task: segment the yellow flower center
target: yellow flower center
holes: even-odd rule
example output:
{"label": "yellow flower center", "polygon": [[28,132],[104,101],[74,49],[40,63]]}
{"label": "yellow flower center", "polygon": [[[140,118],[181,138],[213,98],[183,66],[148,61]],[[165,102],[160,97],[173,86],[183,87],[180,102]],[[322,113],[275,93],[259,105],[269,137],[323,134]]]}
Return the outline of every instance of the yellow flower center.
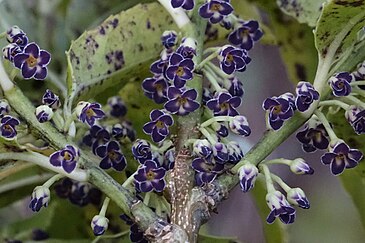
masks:
{"label": "yellow flower center", "polygon": [[37,64],[37,60],[31,53],[28,58],[27,57],[26,61],[29,67],[35,67]]}
{"label": "yellow flower center", "polygon": [[219,4],[212,4],[210,8],[210,10],[216,12],[220,10],[221,9],[221,5]]}
{"label": "yellow flower center", "polygon": [[64,156],[64,159],[68,161],[69,160],[70,160],[72,156],[71,155],[70,153],[66,152],[65,151],[63,158]]}
{"label": "yellow flower center", "polygon": [[278,114],[282,111],[281,108],[282,108],[281,105],[276,105],[278,106],[274,106],[273,110],[273,114]]}
{"label": "yellow flower center", "polygon": [[180,78],[183,74],[184,76],[184,71],[183,67],[178,67],[177,71],[176,72],[176,76],[177,74]]}
{"label": "yellow flower center", "polygon": [[90,118],[90,117],[95,116],[95,112],[91,109],[87,109],[86,112],[86,116]]}
{"label": "yellow flower center", "polygon": [[164,122],[162,121],[157,121],[156,123],[156,127],[159,129],[166,127],[165,126]]}
{"label": "yellow flower center", "polygon": [[147,180],[153,180],[155,177],[155,173],[152,171],[148,171],[146,175]]}

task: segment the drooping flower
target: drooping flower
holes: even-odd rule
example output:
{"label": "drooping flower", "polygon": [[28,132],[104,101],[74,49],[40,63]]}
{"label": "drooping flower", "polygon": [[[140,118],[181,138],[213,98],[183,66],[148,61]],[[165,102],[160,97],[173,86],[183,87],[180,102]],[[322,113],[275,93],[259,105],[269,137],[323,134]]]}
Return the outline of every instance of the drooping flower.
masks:
{"label": "drooping flower", "polygon": [[22,30],[17,26],[13,26],[7,31],[7,35],[6,37],[8,42],[11,43],[18,45],[20,48],[24,48],[28,43],[28,38],[23,30]]}
{"label": "drooping flower", "polygon": [[66,171],[64,172],[70,173],[76,168],[80,153],[79,149],[72,145],[66,145],[65,148],[61,149],[62,150],[57,151],[50,155],[50,163],[54,166],[58,167],[62,166],[62,168]]}
{"label": "drooping flower", "polygon": [[147,123],[143,126],[143,131],[147,134],[151,135],[152,140],[157,143],[157,142],[161,142],[163,140],[169,135],[169,131],[168,127],[172,126],[174,122],[171,115],[160,110],[155,109],[150,113],[150,117],[151,121]]}
{"label": "drooping flower", "polygon": [[237,115],[239,116],[235,116],[229,123],[229,126],[232,132],[238,135],[244,136],[248,136],[251,134],[251,130],[250,128],[246,117],[241,115]]}
{"label": "drooping flower", "polygon": [[236,96],[237,97],[232,97],[232,95],[226,92],[220,92],[217,96],[217,97],[210,100],[207,103],[208,108],[212,110],[215,116],[234,116],[239,115],[239,114],[236,109],[240,106],[241,102],[241,98]]}
{"label": "drooping flower", "polygon": [[215,24],[219,22],[223,19],[223,17],[228,15],[232,13],[233,12],[233,8],[229,2],[230,1],[222,0],[210,0],[212,1],[208,1],[202,5],[199,9],[199,13],[201,17],[209,19],[209,23]]}
{"label": "drooping flower", "polygon": [[308,209],[310,208],[310,204],[304,192],[301,188],[291,188],[287,193],[287,199],[291,204],[296,205],[304,209]]}
{"label": "drooping flower", "polygon": [[273,96],[275,97],[265,99],[263,103],[263,109],[268,111],[269,112],[268,117],[268,122],[270,126],[273,130],[277,130],[281,128],[285,120],[287,120],[293,116],[294,112],[289,100],[281,97],[277,97]]}
{"label": "drooping flower", "polygon": [[180,7],[186,10],[191,10],[193,9],[195,4],[194,0],[171,0],[171,4],[173,8],[178,8]]}
{"label": "drooping flower", "polygon": [[151,146],[149,142],[145,140],[141,139],[137,139],[132,146],[132,153],[134,157],[139,163],[144,164],[144,163],[146,160],[150,160],[152,159],[152,155]]}
{"label": "drooping flower", "polygon": [[35,113],[37,120],[41,123],[43,123],[51,120],[53,116],[53,112],[51,108],[49,106],[45,105],[41,105],[36,108]]}
{"label": "drooping flower", "polygon": [[47,89],[44,94],[42,98],[42,103],[43,105],[47,105],[54,110],[58,109],[61,105],[61,103],[59,97],[51,91],[52,90]]}
{"label": "drooping flower", "polygon": [[50,200],[50,191],[48,187],[44,186],[39,186],[35,187],[32,193],[31,200],[29,204],[29,207],[32,211],[37,212],[43,207],[47,207]]}
{"label": "drooping flower", "polygon": [[197,45],[197,41],[195,39],[188,37],[184,37],[179,47],[177,48],[176,53],[178,53],[184,57],[185,58],[192,59],[196,54]]}
{"label": "drooping flower", "polygon": [[11,109],[7,101],[8,100],[2,99],[0,99],[0,118],[4,117],[5,115],[9,114],[9,113]]}
{"label": "drooping flower", "polygon": [[240,167],[238,173],[239,175],[240,185],[243,192],[247,192],[253,188],[257,177],[259,173],[259,172],[256,166],[250,163],[245,163],[244,165]]}
{"label": "drooping flower", "polygon": [[110,139],[111,138],[109,132],[104,128],[98,125],[93,125],[90,129],[88,134],[83,138],[83,143],[88,146],[93,148],[92,149],[93,153],[96,154],[96,148],[108,142]]}
{"label": "drooping flower", "polygon": [[266,220],[269,224],[273,223],[276,218],[279,217],[281,221],[285,224],[290,224],[294,222],[295,218],[295,210],[289,203],[286,199],[284,195],[279,191],[275,191],[268,193],[266,196],[266,200],[268,205],[271,210],[271,211]]}
{"label": "drooping flower", "polygon": [[148,192],[153,190],[157,192],[162,192],[166,184],[164,178],[166,172],[165,168],[161,167],[158,166],[155,161],[150,160],[146,160],[143,166],[142,164],[134,176],[135,182],[135,184],[139,191],[144,192]]}
{"label": "drooping flower", "polygon": [[295,102],[298,111],[303,112],[309,109],[310,106],[314,101],[319,99],[319,94],[309,82],[304,82],[302,81],[297,84],[296,90],[296,94],[297,96]]}
{"label": "drooping flower", "polygon": [[248,50],[252,49],[254,43],[258,41],[263,35],[263,33],[259,27],[259,23],[258,22],[253,20],[247,21],[245,21],[241,20],[233,32],[230,33],[228,37],[229,42],[234,45],[239,46],[243,49]]}
{"label": "drooping flower", "polygon": [[332,90],[333,95],[339,97],[343,96],[347,96],[351,93],[352,89],[350,83],[355,79],[353,75],[347,72],[340,72],[331,77],[328,81],[329,84]]}
{"label": "drooping flower", "polygon": [[354,130],[358,135],[363,134],[365,133],[365,110],[363,110],[360,108],[356,106],[352,106],[345,112],[345,116],[347,120],[350,124]]}
{"label": "drooping flower", "polygon": [[17,54],[22,52],[21,48],[16,44],[12,43],[10,44],[9,44],[2,49],[3,55],[3,57],[11,62],[13,62],[14,56]]}
{"label": "drooping flower", "polygon": [[220,142],[216,142],[212,147],[212,153],[216,162],[222,164],[223,164],[228,161],[229,157],[227,146],[225,144]]}
{"label": "drooping flower", "polygon": [[301,131],[296,134],[296,139],[297,137],[298,141],[302,143],[302,147],[304,151],[309,153],[312,152],[316,151],[316,149],[320,149],[322,150],[327,148],[329,144],[329,142],[328,135],[326,130],[322,124],[315,120],[310,120],[305,126],[304,130]]}
{"label": "drooping flower", "polygon": [[99,165],[101,169],[108,169],[112,167],[117,171],[122,171],[125,169],[126,165],[126,160],[124,156],[121,151],[119,143],[115,141],[110,141],[106,144],[100,146],[96,148],[96,155],[97,155],[102,158],[102,159]]}
{"label": "drooping flower", "polygon": [[242,159],[244,155],[242,150],[238,143],[235,141],[231,141],[229,142],[228,142],[226,146],[227,146],[228,152],[228,162],[231,164],[236,164]]}
{"label": "drooping flower", "polygon": [[102,111],[101,106],[99,103],[92,103],[86,102],[80,101],[82,102],[79,102],[75,110],[77,116],[80,121],[87,124],[91,127],[95,124],[96,120],[102,119],[105,115],[106,114]]}
{"label": "drooping flower", "polygon": [[293,173],[298,174],[307,174],[312,175],[314,172],[313,168],[310,167],[303,159],[299,158],[294,160],[290,163],[290,169]]}
{"label": "drooping flower", "polygon": [[217,176],[218,174],[222,173],[224,169],[224,165],[222,164],[216,163],[214,164],[210,162],[205,158],[197,157],[199,158],[195,158],[192,162],[192,168],[197,172],[196,175],[196,183],[199,187],[207,183],[211,183]]}
{"label": "drooping flower", "polygon": [[[234,96],[243,97],[244,93],[243,85],[241,81],[236,77],[235,76],[227,80],[231,81],[224,84],[226,89],[227,89],[232,96]],[[229,85],[226,85],[227,84]]]}
{"label": "drooping flower", "polygon": [[10,139],[14,138],[17,134],[16,128],[15,127],[20,124],[19,120],[9,115],[5,115],[5,116],[1,118],[0,123],[0,130],[1,136],[6,138]]}
{"label": "drooping flower", "polygon": [[51,59],[50,53],[44,50],[40,49],[36,43],[33,42],[26,45],[23,52],[15,55],[13,60],[14,66],[20,69],[24,78],[24,79],[28,79],[33,78],[39,80],[44,80],[47,75],[47,66]]}
{"label": "drooping flower", "polygon": [[211,126],[212,128],[216,133],[218,137],[227,137],[229,135],[229,131],[227,127],[224,123],[218,122],[214,122]]}
{"label": "drooping flower", "polygon": [[248,55],[247,51],[242,49],[236,48],[230,45],[226,45],[222,47],[218,57],[220,61],[220,67],[225,73],[229,75],[235,72],[236,71],[242,72],[246,69],[246,65],[251,61],[251,59]]}
{"label": "drooping flower", "polygon": [[103,235],[108,228],[109,221],[105,216],[101,215],[95,215],[92,220],[91,223],[91,227],[95,236]]}
{"label": "drooping flower", "polygon": [[154,77],[144,79],[142,83],[142,87],[146,96],[151,99],[155,101],[158,105],[167,101],[167,89],[169,85],[162,75],[159,75]]}
{"label": "drooping flower", "polygon": [[193,77],[194,63],[191,59],[187,58],[184,58],[181,54],[177,53],[172,53],[169,59],[169,65],[166,70],[166,76],[169,80],[173,81],[175,87],[178,88],[182,88],[185,84],[187,80],[191,80]]}
{"label": "drooping flower", "polygon": [[345,168],[350,169],[348,168],[353,168],[357,166],[359,162],[363,157],[363,155],[359,150],[355,149],[351,149],[346,143],[342,141],[339,141],[334,144],[330,146],[329,151],[323,155],[322,154],[321,161],[322,163],[326,165],[330,165],[331,172],[333,175],[337,175],[341,174],[344,170]]}
{"label": "drooping flower", "polygon": [[182,90],[178,88],[172,86],[168,88],[168,95],[169,101],[165,103],[164,107],[165,109],[173,114],[175,114],[183,116],[188,114],[196,110],[200,107],[199,103],[195,101],[197,97],[197,91],[194,89]]}
{"label": "drooping flower", "polygon": [[121,98],[122,97],[116,96],[112,96],[114,97],[110,97],[107,102],[110,108],[111,108],[110,113],[111,116],[117,117],[121,117],[125,116],[127,112],[127,108],[124,102]]}
{"label": "drooping flower", "polygon": [[167,49],[169,49],[175,46],[177,42],[177,33],[175,31],[171,30],[169,31],[165,31],[162,33],[161,40],[163,46]]}
{"label": "drooping flower", "polygon": [[206,139],[199,139],[195,141],[193,145],[193,151],[195,155],[205,158],[208,158],[212,153],[212,147],[208,140]]}

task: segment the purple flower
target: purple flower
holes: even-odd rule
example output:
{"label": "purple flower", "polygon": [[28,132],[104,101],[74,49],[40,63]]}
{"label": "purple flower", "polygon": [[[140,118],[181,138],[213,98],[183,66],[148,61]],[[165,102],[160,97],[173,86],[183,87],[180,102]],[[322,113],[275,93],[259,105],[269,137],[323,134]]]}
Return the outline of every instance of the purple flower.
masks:
{"label": "purple flower", "polygon": [[227,143],[228,155],[228,162],[231,164],[236,164],[242,159],[244,155],[242,150],[237,142],[233,141],[231,141]]}
{"label": "purple flower", "polygon": [[166,171],[164,168],[158,166],[155,162],[151,160],[147,160],[138,170],[136,175],[134,175],[135,182],[137,189],[142,192],[148,192],[153,190],[157,192],[162,192],[165,186],[165,182],[164,178]]}
{"label": "purple flower", "polygon": [[239,115],[239,114],[236,109],[240,106],[241,102],[241,98],[239,97],[232,97],[232,95],[226,92],[220,92],[217,97],[210,100],[207,103],[208,108],[212,110],[215,116],[234,116]]}
{"label": "purple flower", "polygon": [[134,143],[132,147],[132,153],[134,157],[139,163],[144,164],[144,163],[146,160],[150,160],[152,159],[152,155],[151,146],[146,140],[141,139],[137,139]]}
{"label": "purple flower", "polygon": [[98,125],[93,125],[90,129],[88,134],[83,138],[83,143],[92,148],[93,153],[96,154],[96,148],[101,145],[107,143],[110,139],[110,135],[108,131],[104,128]]}
{"label": "purple flower", "polygon": [[109,221],[105,216],[99,215],[95,215],[92,220],[91,223],[91,227],[95,236],[103,235],[108,228],[108,225]]}
{"label": "purple flower", "polygon": [[290,163],[290,170],[294,173],[299,175],[304,174],[308,174],[312,175],[314,172],[313,168],[310,167],[303,159],[299,158],[294,160]]}
{"label": "purple flower", "polygon": [[209,89],[204,87],[203,89],[202,98],[202,104],[206,105],[206,104],[209,100],[213,99],[213,95],[212,94],[209,90]]}
{"label": "purple flower", "polygon": [[177,34],[176,32],[172,30],[173,31],[164,31],[161,37],[161,41],[163,46],[167,49],[169,49],[175,46],[177,42]]}
{"label": "purple flower", "polygon": [[19,120],[9,115],[5,115],[0,121],[0,128],[1,136],[6,138],[10,139],[14,138],[17,134],[15,127],[16,126],[20,124]]}
{"label": "purple flower", "polygon": [[48,187],[44,186],[39,186],[35,187],[32,193],[31,200],[28,207],[32,209],[32,211],[37,212],[43,207],[41,206],[47,207],[50,199],[50,191]]}
{"label": "purple flower", "polygon": [[142,87],[146,96],[151,99],[152,99],[158,104],[164,103],[168,100],[166,95],[167,91],[168,84],[166,80],[164,79],[162,75],[160,75],[153,77],[144,79],[142,83]]}
{"label": "purple flower", "polygon": [[266,195],[266,200],[268,205],[271,210],[271,211],[266,220],[269,224],[273,223],[277,216],[278,217],[279,217],[281,221],[285,224],[290,224],[294,222],[295,218],[295,210],[289,203],[284,196],[280,191],[273,191],[275,192],[271,192]]}
{"label": "purple flower", "polygon": [[111,108],[110,113],[111,116],[117,117],[121,117],[125,116],[127,112],[127,108],[125,104],[121,98],[122,97],[116,96],[112,96],[114,97],[110,97],[107,102],[110,108]]}
{"label": "purple flower", "polygon": [[58,109],[61,105],[61,103],[59,97],[51,91],[52,90],[47,89],[44,94],[42,98],[42,103],[43,105],[47,105],[54,110]]}
{"label": "purple flower", "polygon": [[158,77],[162,75],[165,76],[165,72],[167,67],[168,67],[169,62],[168,62],[170,55],[168,55],[164,58],[158,59],[158,60],[152,63],[150,67],[150,71],[156,76]]}
{"label": "purple flower", "polygon": [[216,162],[222,164],[223,164],[228,161],[229,157],[228,150],[226,145],[220,142],[216,142],[212,147],[212,153]]}
{"label": "purple flower", "polygon": [[102,158],[102,159],[99,165],[102,169],[108,169],[112,167],[117,171],[122,171],[125,169],[126,165],[126,160],[124,156],[121,151],[119,143],[115,141],[111,141],[106,144],[100,146],[96,148],[96,155]]}
{"label": "purple flower", "polygon": [[187,58],[184,58],[181,54],[175,53],[174,53],[170,56],[169,61],[169,65],[166,70],[166,77],[174,83],[175,87],[180,88],[184,86],[187,80],[191,80],[193,77],[194,63],[191,59]]}
{"label": "purple flower", "polygon": [[[358,64],[357,69],[358,70],[356,70],[351,74],[354,75],[356,81],[364,80],[365,78],[365,59],[363,62]],[[365,86],[361,86],[362,89]]]}
{"label": "purple flower", "polygon": [[195,4],[194,1],[195,0],[171,0],[171,4],[173,8],[178,8],[180,7],[186,10],[191,10],[193,9]]}
{"label": "purple flower", "polygon": [[130,226],[130,235],[129,235],[131,242],[138,243],[148,243],[147,239],[144,237],[144,233],[143,232],[138,226],[130,217],[125,214],[121,214],[120,217],[126,224]]}
{"label": "purple flower", "polygon": [[259,25],[257,21],[251,20],[246,22],[242,20],[238,22],[240,24],[234,31],[229,34],[228,39],[230,43],[234,45],[239,46],[243,49],[248,50],[252,49],[254,42],[258,41],[261,37],[262,37],[263,33],[260,28],[259,30]]}
{"label": "purple flower", "polygon": [[337,97],[346,96],[348,96],[351,92],[352,89],[351,88],[350,83],[355,79],[353,75],[347,72],[340,72],[331,77],[328,82],[331,87],[333,95]]}
{"label": "purple flower", "polygon": [[294,112],[289,100],[281,97],[277,97],[273,96],[275,97],[265,99],[263,103],[263,109],[269,111],[268,120],[269,125],[272,129],[276,130],[280,129],[283,124],[285,120],[287,120],[293,116]]}
{"label": "purple flower", "polygon": [[189,37],[187,37],[182,39],[182,42],[176,51],[176,53],[182,54],[181,55],[185,58],[192,59],[196,54],[197,45],[197,41]]}
{"label": "purple flower", "polygon": [[322,150],[327,148],[329,144],[328,136],[327,132],[324,127],[323,124],[319,124],[317,121],[310,121],[310,122],[306,124],[304,130],[301,131],[296,134],[296,139],[297,137],[298,141],[302,143],[302,147],[304,151],[309,153],[312,152],[316,151],[316,149],[322,149]]}
{"label": "purple flower", "polygon": [[62,150],[57,151],[50,155],[50,163],[54,166],[58,167],[62,166],[62,167],[67,173],[71,173],[76,167],[77,163],[80,154],[79,149],[71,145],[66,145],[65,148],[61,149]]}
{"label": "purple flower", "polygon": [[6,37],[8,42],[11,43],[18,45],[20,48],[24,48],[28,43],[28,39],[25,33],[17,26],[13,26],[7,31],[7,35]]}
{"label": "purple flower", "polygon": [[259,173],[259,172],[256,166],[250,163],[247,163],[245,164],[239,168],[238,174],[239,174],[240,185],[243,192],[247,192],[253,188],[257,177]]}
{"label": "purple flower", "polygon": [[241,72],[245,70],[246,69],[246,65],[251,61],[251,59],[248,55],[246,50],[240,49],[230,45],[226,45],[221,48],[220,54],[219,52],[220,67],[225,73],[229,75],[235,72],[235,71],[239,71]]}
{"label": "purple flower", "polygon": [[344,170],[346,168],[353,168],[358,165],[359,161],[363,158],[363,154],[358,150],[356,149],[351,149],[346,143],[342,141],[339,141],[335,144],[330,146],[329,152],[325,153],[321,158],[321,162],[326,165],[330,165],[331,172],[333,175],[337,175],[341,174]]}
{"label": "purple flower", "polygon": [[[244,95],[244,90],[242,86],[242,82],[236,77],[233,77],[228,79],[231,82],[227,82],[226,84],[224,84],[225,87],[229,92],[232,96],[236,96],[241,97]],[[226,85],[227,84],[229,85]]]}
{"label": "purple flower", "polygon": [[199,12],[200,16],[204,18],[208,18],[210,23],[214,24],[220,22],[223,18],[223,17],[228,15],[232,13],[233,12],[233,8],[229,2],[230,1],[222,0],[210,0],[212,1],[208,1],[199,8]]}
{"label": "purple flower", "polygon": [[238,135],[244,136],[248,136],[251,134],[251,130],[249,126],[248,122],[245,116],[239,115],[234,117],[230,120],[229,125],[230,128],[232,132]]}
{"label": "purple flower", "polygon": [[78,118],[81,122],[88,124],[89,126],[93,126],[94,125],[96,120],[101,119],[105,116],[105,113],[102,111],[101,106],[99,103],[79,102],[75,110]]}
{"label": "purple flower", "polygon": [[169,131],[168,127],[173,125],[173,119],[171,115],[160,110],[155,109],[150,113],[150,117],[151,121],[147,123],[143,126],[143,131],[147,134],[151,135],[153,141],[157,143],[157,142],[161,142],[163,140],[168,136],[169,132]]}
{"label": "purple flower", "polygon": [[310,208],[310,204],[305,194],[302,189],[298,188],[291,188],[287,193],[287,199],[291,204],[296,205],[304,209],[308,209]]}
{"label": "purple flower", "polygon": [[348,121],[354,130],[358,135],[363,134],[365,133],[365,110],[363,110],[355,106],[351,106],[350,109],[345,112],[345,116]]}
{"label": "purple flower", "polygon": [[319,98],[319,94],[309,82],[304,82],[302,81],[297,84],[296,91],[297,96],[295,102],[297,109],[301,112],[308,110],[308,109],[313,102],[314,100],[318,100]]}
{"label": "purple flower", "polygon": [[53,112],[51,108],[49,106],[45,105],[41,105],[36,108],[35,113],[37,119],[40,123],[44,123],[45,122],[50,121],[53,116]]}
{"label": "purple flower", "polygon": [[216,132],[217,136],[222,137],[227,137],[229,135],[229,131],[226,125],[223,124],[219,122],[216,122],[211,125],[211,126],[215,132]]}
{"label": "purple flower", "polygon": [[1,118],[8,114],[9,113],[11,108],[10,107],[8,103],[5,99],[0,99],[0,118]]}
{"label": "purple flower", "polygon": [[193,151],[195,155],[205,158],[208,158],[212,153],[212,147],[208,140],[204,139],[199,139],[195,141],[193,145]]}
{"label": "purple flower", "polygon": [[197,97],[197,93],[196,90],[192,89],[186,90],[181,90],[178,88],[172,86],[168,88],[168,95],[169,101],[165,103],[164,107],[165,109],[173,114],[175,114],[183,116],[188,114],[196,110],[200,107],[199,103],[195,101]]}
{"label": "purple flower", "polygon": [[206,160],[208,159],[197,157],[199,158],[195,158],[192,162],[192,165],[193,169],[197,172],[196,175],[195,180],[196,178],[196,183],[198,186],[202,186],[206,184],[206,183],[210,183],[215,179],[218,174],[222,173],[224,169],[224,165],[218,163],[214,164],[208,161]]}
{"label": "purple flower", "polygon": [[14,66],[21,69],[22,75],[24,79],[28,79],[33,78],[39,80],[44,80],[47,75],[47,66],[51,59],[50,53],[44,50],[41,50],[36,43],[32,42],[25,46],[23,53],[19,53],[15,55],[13,60],[14,62]]}
{"label": "purple flower", "polygon": [[17,54],[22,52],[21,48],[16,44],[12,43],[10,44],[9,44],[2,49],[3,55],[3,57],[11,62],[13,62],[14,56]]}

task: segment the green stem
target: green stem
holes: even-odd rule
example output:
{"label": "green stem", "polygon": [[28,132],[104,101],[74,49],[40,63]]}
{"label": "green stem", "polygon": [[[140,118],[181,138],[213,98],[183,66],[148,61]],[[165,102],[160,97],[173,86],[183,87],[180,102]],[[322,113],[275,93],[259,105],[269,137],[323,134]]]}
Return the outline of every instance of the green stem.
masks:
{"label": "green stem", "polygon": [[218,56],[218,52],[214,52],[212,53],[203,60],[196,66],[195,70],[199,71],[209,62]]}
{"label": "green stem", "polygon": [[110,200],[109,196],[108,198],[107,196],[104,200],[102,207],[99,213],[100,216],[105,216]]}
{"label": "green stem", "polygon": [[134,180],[134,175],[138,174],[137,173],[137,171],[134,173],[126,179],[126,180],[122,185],[122,187],[126,188],[129,187]]}
{"label": "green stem", "polygon": [[215,138],[214,140],[214,137],[210,134],[206,128],[200,127],[199,130],[203,135],[204,137],[208,139],[208,140],[211,144],[215,144],[217,142]]}
{"label": "green stem", "polygon": [[359,99],[351,95],[348,96],[342,97],[341,96],[341,100],[347,101],[347,102],[356,106],[359,106],[363,108],[364,110],[365,108],[365,103]]}
{"label": "green stem", "polygon": [[227,74],[218,67],[212,63],[208,63],[207,66],[223,79],[227,79],[233,77],[233,75],[229,75]]}
{"label": "green stem", "polygon": [[278,176],[272,173],[271,174],[271,178],[274,179],[274,180],[279,186],[285,190],[285,192],[287,192],[292,188],[290,187]]}
{"label": "green stem", "polygon": [[158,0],[162,6],[166,9],[174,20],[177,25],[180,29],[182,29],[189,25],[191,25],[189,17],[186,15],[185,11],[181,8],[173,8],[170,0]]}
{"label": "green stem", "polygon": [[355,81],[350,83],[350,86],[354,86],[365,85],[365,80],[361,80],[359,81]]}
{"label": "green stem", "polygon": [[359,95],[363,97],[365,97],[365,90],[363,90],[357,87],[355,87],[351,90],[353,91],[351,92]]}
{"label": "green stem", "polygon": [[292,160],[285,159],[281,158],[282,159],[277,159],[265,161],[262,161],[261,164],[269,165],[270,164],[280,164],[289,165],[289,167],[292,162]]}
{"label": "green stem", "polygon": [[143,198],[143,203],[148,206],[149,204],[150,199],[151,197],[151,193],[153,192],[147,192],[145,195],[144,200]]}
{"label": "green stem", "polygon": [[321,101],[319,104],[319,106],[336,106],[340,107],[345,110],[348,110],[349,108],[351,106],[339,100],[327,100],[325,101]]}
{"label": "green stem", "polygon": [[330,138],[331,142],[334,141],[338,140],[338,138],[334,131],[333,130],[327,119],[324,115],[323,113],[318,110],[317,109],[314,113],[318,118],[323,125],[328,134]]}
{"label": "green stem", "polygon": [[262,163],[260,167],[262,168],[262,169],[265,176],[266,185],[268,193],[272,192],[276,190],[273,184],[273,181],[272,180],[270,171],[267,165],[263,164]]}
{"label": "green stem", "polygon": [[233,118],[234,117],[226,116],[218,116],[211,118],[208,120],[204,122],[199,126],[202,127],[206,127],[214,123],[215,122],[225,122],[229,121],[228,122],[232,120]]}
{"label": "green stem", "polygon": [[5,32],[0,33],[0,39],[2,39],[6,37],[7,35],[7,31],[3,31]]}
{"label": "green stem", "polygon": [[218,83],[216,77],[209,71],[207,70],[209,69],[203,69],[203,72],[206,77],[216,91],[216,92],[220,92],[224,90]]}
{"label": "green stem", "polygon": [[43,185],[44,186],[48,188],[52,186],[55,182],[64,177],[64,175],[58,174],[56,175],[55,175],[45,182]]}

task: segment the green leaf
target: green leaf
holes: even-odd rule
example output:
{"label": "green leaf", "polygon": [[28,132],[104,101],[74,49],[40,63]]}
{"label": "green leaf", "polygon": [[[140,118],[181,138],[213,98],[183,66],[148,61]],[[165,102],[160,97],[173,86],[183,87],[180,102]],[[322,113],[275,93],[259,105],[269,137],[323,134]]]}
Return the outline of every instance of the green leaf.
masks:
{"label": "green leaf", "polygon": [[69,62],[68,90],[71,97],[75,97],[75,101],[82,99],[87,99],[98,93],[108,88],[112,87],[114,91],[118,90],[131,79],[141,79],[140,67],[149,66],[162,50],[160,42],[160,36],[164,30],[172,29],[176,29],[172,19],[167,12],[156,3],[149,4],[141,4],[106,19],[101,25],[94,29],[86,32],[79,38],[73,42],[67,54]]}
{"label": "green leaf", "polygon": [[336,59],[354,45],[357,41],[357,37],[359,30],[365,26],[365,2],[361,0],[332,0],[324,5],[323,10],[317,25],[315,32],[315,41],[318,52],[322,58],[326,58],[330,54]]}
{"label": "green leaf", "polygon": [[325,0],[278,0],[276,1],[281,10],[287,14],[295,18],[301,23],[305,23],[312,27],[316,26],[316,24],[321,12],[321,8],[322,4]]}
{"label": "green leaf", "polygon": [[218,243],[238,243],[239,241],[234,237],[224,237],[209,235],[204,234],[200,233],[199,232],[198,238],[198,242],[201,243],[209,243],[213,242]]}
{"label": "green leaf", "polygon": [[268,26],[270,27],[273,34],[275,35],[282,59],[286,66],[289,77],[292,82],[296,83],[300,81],[312,81],[315,75],[317,64],[317,52],[313,44],[314,41],[312,29],[305,24],[299,24],[297,20],[282,13],[277,5],[274,1],[260,0],[249,0],[255,3],[266,12],[269,20]]}
{"label": "green leaf", "polygon": [[266,203],[266,194],[267,192],[263,181],[259,180],[257,181],[256,181],[254,189],[251,191],[251,195],[252,195],[254,200],[256,203],[255,204],[259,213],[263,223],[263,227],[265,238],[267,243],[278,243],[287,242],[287,234],[282,224],[279,219],[276,219],[274,223],[272,224],[268,224],[266,223],[266,219],[270,211]]}

